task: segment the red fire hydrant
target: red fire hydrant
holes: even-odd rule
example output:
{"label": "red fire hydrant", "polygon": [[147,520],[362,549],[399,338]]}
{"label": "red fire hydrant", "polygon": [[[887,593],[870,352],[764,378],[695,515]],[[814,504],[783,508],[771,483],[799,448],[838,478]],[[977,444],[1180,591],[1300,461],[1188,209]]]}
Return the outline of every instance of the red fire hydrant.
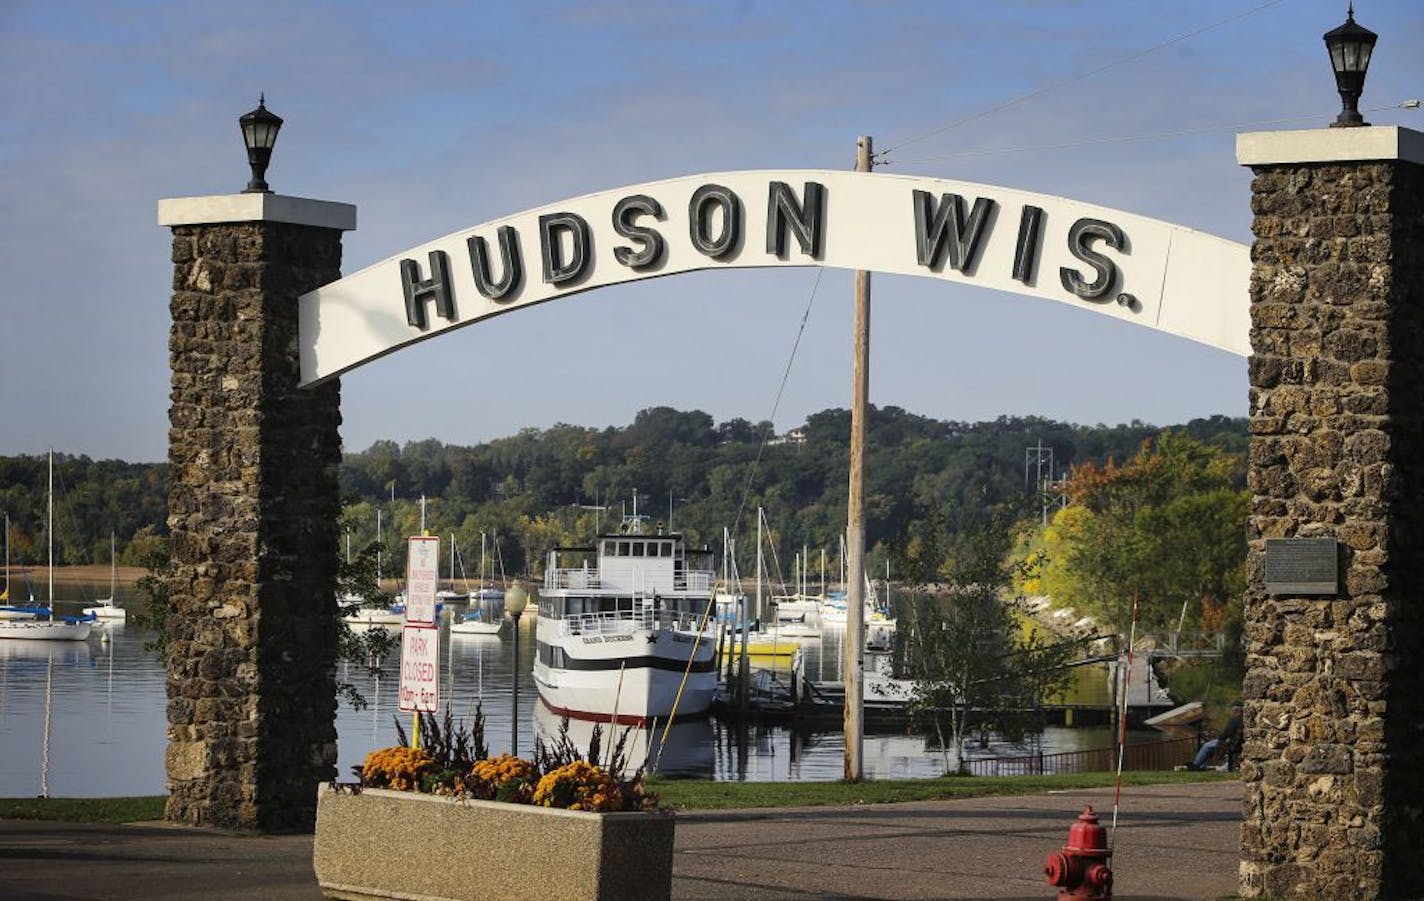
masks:
{"label": "red fire hydrant", "polygon": [[1050,854],[1045,862],[1045,874],[1050,885],[1058,887],[1057,901],[1111,901],[1113,873],[1107,864],[1112,852],[1108,849],[1106,831],[1098,822],[1098,818],[1091,805],[1087,805],[1070,830],[1068,841],[1061,851]]}

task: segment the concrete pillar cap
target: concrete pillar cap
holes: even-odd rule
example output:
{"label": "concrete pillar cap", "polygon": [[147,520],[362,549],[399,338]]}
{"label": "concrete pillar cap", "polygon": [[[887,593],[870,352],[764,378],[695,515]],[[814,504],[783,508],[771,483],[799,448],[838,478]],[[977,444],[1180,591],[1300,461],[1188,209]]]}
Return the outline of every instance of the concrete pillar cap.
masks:
{"label": "concrete pillar cap", "polygon": [[1244,133],[1237,135],[1236,152],[1238,163],[1245,166],[1347,162],[1394,161],[1424,164],[1424,133],[1397,126],[1363,126],[1359,127]]}
{"label": "concrete pillar cap", "polygon": [[275,194],[276,193],[253,193],[161,199],[158,204],[158,225],[166,227],[191,225],[266,221],[317,227],[344,231],[356,229],[356,207],[350,204]]}

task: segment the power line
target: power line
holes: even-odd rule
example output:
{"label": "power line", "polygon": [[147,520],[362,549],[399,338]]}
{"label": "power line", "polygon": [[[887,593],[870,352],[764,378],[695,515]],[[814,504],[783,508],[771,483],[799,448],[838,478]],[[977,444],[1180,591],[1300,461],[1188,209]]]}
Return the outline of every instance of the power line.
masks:
{"label": "power line", "polygon": [[[1226,125],[1203,126],[1198,128],[1094,139],[1048,145],[1034,145],[1017,147],[962,151],[954,153],[893,161],[883,160],[878,164],[887,165],[945,160],[949,159],[1017,153],[1058,150],[1163,139],[1222,131],[1232,131],[1263,126],[1320,119],[1319,111],[1310,114]],[[1361,111],[1371,113],[1397,109],[1418,109],[1422,103],[1418,100],[1409,100],[1396,104],[1376,107]]]}
{"label": "power line", "polygon": [[748,475],[741,500],[733,523],[732,534],[736,534],[743,514],[746,508],[750,493],[760,462],[774,430],[774,423],[790,374],[824,272],[824,267],[817,267],[817,274],[800,321],[800,325],[786,364],[780,386],[777,391],[770,415],[769,428],[763,432],[762,440]]}
{"label": "power line", "polygon": [[882,157],[896,150],[927,139],[1065,86],[1082,81],[1093,76],[1141,58],[1152,53],[1197,36],[1280,3],[1285,0],[1269,0],[1245,11],[1189,32],[1177,36],[1153,46],[1108,63],[1091,70],[1032,91],[887,148],[879,152],[878,156]]}

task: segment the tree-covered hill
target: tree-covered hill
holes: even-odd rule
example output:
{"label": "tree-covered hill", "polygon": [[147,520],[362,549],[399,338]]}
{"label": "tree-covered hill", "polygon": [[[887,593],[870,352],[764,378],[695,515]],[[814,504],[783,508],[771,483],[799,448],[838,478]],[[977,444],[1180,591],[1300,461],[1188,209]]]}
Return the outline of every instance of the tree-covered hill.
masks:
{"label": "tree-covered hill", "polygon": [[[833,559],[845,524],[850,412],[836,409],[816,413],[789,435],[771,436],[769,423],[734,419],[718,424],[705,412],[658,407],[644,410],[626,427],[600,429],[560,424],[472,446],[446,445],[434,438],[398,445],[388,440],[345,455],[340,477],[352,545],[374,540],[380,513],[382,538],[392,554],[399,551],[398,537],[419,532],[421,495],[426,496],[426,528],[445,538],[454,533],[466,570],[473,578],[481,535],[497,537],[505,571],[520,571],[552,545],[587,540],[597,525],[612,526],[637,495],[640,513],[717,547],[724,528],[733,529],[747,560],[756,507],[764,506],[783,568],[794,550],[826,548]],[[1127,460],[1161,428],[1139,422],[1114,426],[1081,426],[1034,417],[1006,417],[979,423],[937,421],[893,407],[872,408],[868,429],[867,476],[868,547],[883,546],[928,511],[948,505],[962,510],[998,506],[1034,493],[1025,450],[1039,444],[1052,449],[1055,477],[1073,463]],[[154,536],[165,534],[166,466],[56,455],[56,551],[60,564],[107,561],[109,531],[119,535],[121,561],[135,561]],[[30,563],[44,562],[45,457],[0,457],[0,509],[11,516],[11,560]],[[1232,453],[1244,452],[1247,436],[1245,420],[1217,416],[1176,427],[1178,431]]]}

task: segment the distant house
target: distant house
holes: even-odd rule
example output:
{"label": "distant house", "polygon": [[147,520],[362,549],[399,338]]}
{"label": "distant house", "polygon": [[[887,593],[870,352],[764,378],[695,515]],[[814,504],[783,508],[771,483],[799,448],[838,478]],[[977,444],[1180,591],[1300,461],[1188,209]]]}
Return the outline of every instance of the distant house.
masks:
{"label": "distant house", "polygon": [[800,428],[796,428],[790,430],[783,435],[772,438],[768,443],[774,445],[788,444],[795,445],[803,445],[806,441],[806,435],[804,429]]}

